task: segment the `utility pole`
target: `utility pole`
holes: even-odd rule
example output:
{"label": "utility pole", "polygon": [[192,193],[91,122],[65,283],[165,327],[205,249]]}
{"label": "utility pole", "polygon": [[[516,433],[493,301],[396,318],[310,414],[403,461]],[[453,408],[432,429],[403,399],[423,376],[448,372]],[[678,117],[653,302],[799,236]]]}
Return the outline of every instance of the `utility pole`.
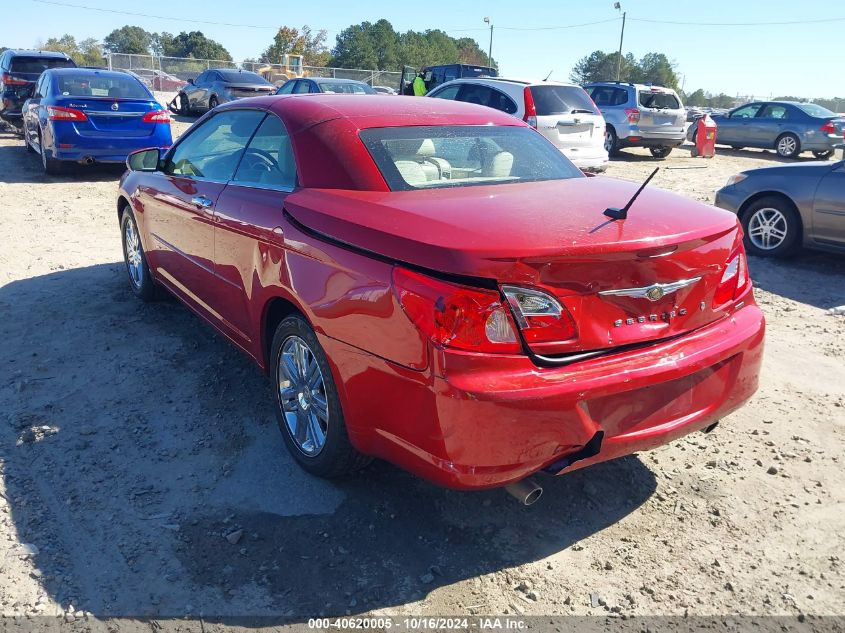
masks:
{"label": "utility pole", "polygon": [[[623,48],[624,33],[626,20],[626,12],[623,11],[622,16],[622,26],[621,31],[617,65],[616,82],[620,81],[621,77],[622,52]],[[614,2],[614,9],[621,10],[621,2]]]}
{"label": "utility pole", "polygon": [[484,22],[490,26],[490,33],[488,53],[488,65],[492,68],[492,52],[493,30],[493,25],[489,17],[484,17]]}

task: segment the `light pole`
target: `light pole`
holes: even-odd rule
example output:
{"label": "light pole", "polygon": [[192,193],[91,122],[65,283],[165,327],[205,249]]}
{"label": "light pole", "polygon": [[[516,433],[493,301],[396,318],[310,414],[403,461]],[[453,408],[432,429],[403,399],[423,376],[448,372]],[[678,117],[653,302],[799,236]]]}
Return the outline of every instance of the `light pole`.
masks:
{"label": "light pole", "polygon": [[493,29],[493,25],[489,17],[484,17],[484,23],[489,24],[490,28],[490,33],[488,53],[488,65],[492,68],[492,51]]}
{"label": "light pole", "polygon": [[[626,12],[623,11],[622,14],[622,25],[620,37],[620,42],[618,56],[617,65],[616,82],[620,81],[621,75],[622,53],[624,36],[624,32],[626,19]],[[614,2],[614,8],[618,11],[622,11],[621,3],[619,2]]]}

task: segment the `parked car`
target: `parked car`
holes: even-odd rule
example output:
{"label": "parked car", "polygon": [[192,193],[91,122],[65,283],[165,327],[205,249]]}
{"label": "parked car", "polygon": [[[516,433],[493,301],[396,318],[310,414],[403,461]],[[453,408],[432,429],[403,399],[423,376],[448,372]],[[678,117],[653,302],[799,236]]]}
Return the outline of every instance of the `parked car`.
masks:
{"label": "parked car", "polygon": [[138,76],[151,90],[166,92],[172,92],[177,91],[186,86],[188,82],[161,70],[136,68],[130,71]]}
{"label": "parked car", "polygon": [[647,147],[655,158],[666,158],[674,148],[684,143],[685,138],[686,112],[677,93],[672,89],[650,85],[616,82],[600,82],[584,85],[585,89],[599,108],[607,124],[605,146],[611,156],[617,155],[621,149],[628,147]]}
{"label": "parked car", "polygon": [[169,147],[172,143],[170,117],[140,80],[123,72],[73,68],[49,69],[40,76],[32,96],[23,106],[24,143],[28,149],[40,155],[44,171],[51,174],[60,172],[65,162],[98,163],[123,163],[132,151],[150,147]]}
{"label": "parked car", "polygon": [[421,72],[427,92],[446,82],[461,78],[482,77],[498,77],[498,72],[495,68],[466,64],[444,64],[423,67],[417,72],[412,66],[404,66],[400,78],[399,94],[414,96],[413,83],[416,76]]}
{"label": "parked car", "polygon": [[398,94],[397,90],[391,87],[385,86],[379,86],[377,85],[372,88],[377,92],[381,94],[394,95]]}
{"label": "parked car", "polygon": [[276,94],[303,94],[308,93],[349,94],[359,95],[370,94],[377,94],[377,91],[367,84],[358,80],[314,77],[290,79],[277,89]]}
{"label": "parked car", "polygon": [[[762,354],[764,318],[753,297],[738,222],[733,214],[657,189],[645,189],[625,220],[607,220],[604,209],[624,206],[639,185],[609,178],[588,178],[530,126],[500,111],[446,100],[316,95],[309,98],[286,96],[224,104],[195,123],[169,151],[147,150],[131,155],[116,202],[130,287],[142,300],[153,300],[164,287],[248,354],[270,375],[283,439],[295,460],[310,474],[339,477],[377,456],[448,487],[487,488],[519,481],[540,470],[558,474],[662,444],[697,430],[708,429],[755,393]],[[143,345],[143,326],[132,334]]]}
{"label": "parked car", "polygon": [[202,73],[195,79],[188,79],[188,85],[183,87],[175,99],[180,114],[187,115],[197,112],[212,110],[219,104],[249,97],[270,95],[275,93],[277,87],[256,73],[243,70],[221,68],[208,70]]}
{"label": "parked car", "polygon": [[589,171],[605,171],[608,163],[608,153],[604,146],[605,132],[605,122],[594,103],[580,86],[556,82],[523,80],[500,78],[473,78],[469,79],[459,79],[445,83],[429,93],[429,97],[480,104],[500,110],[525,121],[546,137],[568,158],[579,168]]}
{"label": "parked car", "polygon": [[778,257],[790,255],[802,246],[814,249],[845,252],[845,161],[832,162],[811,162],[748,170],[735,175],[716,195],[715,204],[737,214],[743,225],[746,246],[749,252],[756,255]]}
{"label": "parked car", "polygon": [[17,50],[7,50],[0,54],[0,118],[18,131],[22,132],[22,116],[21,111],[23,103],[31,96],[35,83],[43,71],[49,68],[55,68],[76,67],[74,61],[64,53],[45,51]]}
{"label": "parked car", "polygon": [[[717,125],[717,143],[739,149],[746,147],[773,149],[783,158],[796,158],[804,151],[811,151],[816,158],[826,160],[833,156],[836,145],[842,143],[845,136],[845,118],[817,104],[779,101],[767,102],[755,102],[741,106],[724,114],[711,115]],[[689,139],[695,143],[695,130],[691,128],[688,133]]]}

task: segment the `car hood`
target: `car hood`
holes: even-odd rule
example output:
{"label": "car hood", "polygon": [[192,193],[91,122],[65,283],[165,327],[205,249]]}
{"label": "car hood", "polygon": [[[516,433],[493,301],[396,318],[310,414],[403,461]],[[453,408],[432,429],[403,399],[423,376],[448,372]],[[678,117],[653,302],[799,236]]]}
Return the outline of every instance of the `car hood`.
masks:
{"label": "car hood", "polygon": [[736,215],[656,188],[646,188],[634,204],[626,221],[611,221],[602,214],[607,207],[623,207],[639,185],[602,176],[545,182],[462,187],[398,192],[365,192],[342,190],[302,189],[286,197],[286,211],[302,229],[386,258],[450,274],[492,278],[512,282],[537,282],[540,268],[548,262],[599,258],[605,261],[656,252],[665,246],[696,245],[736,230]]}

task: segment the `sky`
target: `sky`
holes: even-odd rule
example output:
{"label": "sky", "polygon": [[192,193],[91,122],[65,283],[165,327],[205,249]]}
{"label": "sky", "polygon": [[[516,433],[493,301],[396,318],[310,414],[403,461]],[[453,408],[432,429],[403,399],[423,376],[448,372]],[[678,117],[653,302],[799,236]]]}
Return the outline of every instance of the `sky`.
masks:
{"label": "sky", "polygon": [[[281,2],[270,0],[240,0],[236,3],[208,2],[117,3],[112,0],[15,0],[15,12],[4,11],[0,27],[0,46],[30,48],[40,41],[70,33],[80,40],[90,36],[100,40],[112,30],[129,23],[153,31],[200,31],[223,44],[236,60],[260,56],[280,25],[327,30],[330,47],[339,31],[352,24],[387,18],[398,31],[440,28],[455,37],[474,37],[485,51],[489,47],[490,30],[482,19],[489,17],[494,27],[492,51],[503,75],[541,78],[552,72],[551,79],[567,80],[575,61],[595,50],[618,50],[622,15],[611,0],[535,0],[531,3],[494,1],[352,2],[345,0],[311,0],[307,2]],[[674,63],[687,93],[699,88],[732,95],[820,97],[845,97],[845,5],[823,0],[709,0],[700,4],[683,0],[622,0],[622,10],[627,13],[623,50],[639,57],[650,52],[664,52]]]}

